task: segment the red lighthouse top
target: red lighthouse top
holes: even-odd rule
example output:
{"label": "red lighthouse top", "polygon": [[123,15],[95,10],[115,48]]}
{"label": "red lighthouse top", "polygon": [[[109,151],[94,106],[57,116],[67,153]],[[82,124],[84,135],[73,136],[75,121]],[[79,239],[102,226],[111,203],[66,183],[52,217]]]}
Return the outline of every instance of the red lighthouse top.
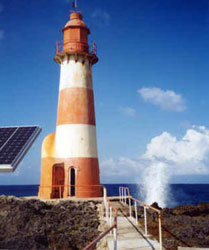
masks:
{"label": "red lighthouse top", "polygon": [[70,14],[70,19],[66,24],[62,30],[63,32],[63,45],[58,42],[57,43],[57,50],[54,59],[56,62],[60,63],[62,58],[66,55],[75,54],[77,58],[78,53],[79,54],[85,54],[85,56],[91,59],[92,64],[97,63],[98,59],[96,55],[96,46],[94,42],[93,42],[91,50],[88,41],[88,36],[90,33],[90,31],[86,24],[83,22],[82,18],[82,14],[78,12],[74,12]]}
{"label": "red lighthouse top", "polygon": [[79,13],[75,12],[70,14],[70,20],[68,21],[63,29],[63,51],[66,52],[74,52],[72,51],[81,52],[89,52],[88,38],[88,34],[90,34],[90,31],[86,25],[82,20],[82,15]]}
{"label": "red lighthouse top", "polygon": [[70,20],[66,23],[65,28],[69,26],[73,27],[78,26],[85,28],[87,28],[88,29],[86,25],[82,20],[83,19],[82,14],[77,12],[74,12],[70,14]]}

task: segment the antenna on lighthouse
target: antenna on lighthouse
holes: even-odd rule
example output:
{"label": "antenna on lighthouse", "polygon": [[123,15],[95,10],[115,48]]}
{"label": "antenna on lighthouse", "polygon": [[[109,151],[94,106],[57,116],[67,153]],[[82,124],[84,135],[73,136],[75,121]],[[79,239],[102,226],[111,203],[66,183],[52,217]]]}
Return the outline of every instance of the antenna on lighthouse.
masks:
{"label": "antenna on lighthouse", "polygon": [[72,2],[72,8],[76,9],[77,7],[77,1],[75,0]]}

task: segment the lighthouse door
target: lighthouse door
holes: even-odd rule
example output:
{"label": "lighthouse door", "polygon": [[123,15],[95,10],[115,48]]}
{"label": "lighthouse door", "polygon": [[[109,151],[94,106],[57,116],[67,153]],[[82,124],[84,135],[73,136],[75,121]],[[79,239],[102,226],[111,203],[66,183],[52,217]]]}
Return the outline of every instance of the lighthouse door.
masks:
{"label": "lighthouse door", "polygon": [[75,196],[75,169],[74,168],[70,168],[69,174],[70,176],[70,191],[69,189],[70,192],[70,196]]}
{"label": "lighthouse door", "polygon": [[52,186],[53,184],[52,191],[52,198],[63,198],[64,186],[64,163],[60,164],[55,164],[53,167]]}

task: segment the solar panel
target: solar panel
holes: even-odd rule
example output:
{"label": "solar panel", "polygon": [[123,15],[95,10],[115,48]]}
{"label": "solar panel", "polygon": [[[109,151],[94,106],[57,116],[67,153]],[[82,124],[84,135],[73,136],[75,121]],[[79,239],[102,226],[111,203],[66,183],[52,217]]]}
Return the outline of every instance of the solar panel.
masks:
{"label": "solar panel", "polygon": [[23,127],[0,127],[0,172],[13,172],[16,168],[35,140],[41,131],[41,128],[37,126],[25,126]]}

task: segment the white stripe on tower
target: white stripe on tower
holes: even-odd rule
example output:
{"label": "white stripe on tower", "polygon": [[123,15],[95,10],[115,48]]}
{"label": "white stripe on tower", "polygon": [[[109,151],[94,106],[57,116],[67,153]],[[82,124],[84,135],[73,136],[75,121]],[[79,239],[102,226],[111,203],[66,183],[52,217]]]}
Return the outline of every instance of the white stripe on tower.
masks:
{"label": "white stripe on tower", "polygon": [[96,158],[97,156],[96,130],[95,126],[91,125],[81,124],[69,124],[67,125],[61,125],[57,126],[56,135],[56,157],[63,158],[84,157]]}
{"label": "white stripe on tower", "polygon": [[76,63],[75,58],[75,56],[73,55],[72,54],[68,60],[65,56],[61,65],[60,81],[60,85],[59,90],[61,90],[67,88],[79,87],[92,89],[92,79],[91,64],[89,64],[89,60],[87,59],[86,59],[83,64],[83,56],[78,56],[78,60]]}

